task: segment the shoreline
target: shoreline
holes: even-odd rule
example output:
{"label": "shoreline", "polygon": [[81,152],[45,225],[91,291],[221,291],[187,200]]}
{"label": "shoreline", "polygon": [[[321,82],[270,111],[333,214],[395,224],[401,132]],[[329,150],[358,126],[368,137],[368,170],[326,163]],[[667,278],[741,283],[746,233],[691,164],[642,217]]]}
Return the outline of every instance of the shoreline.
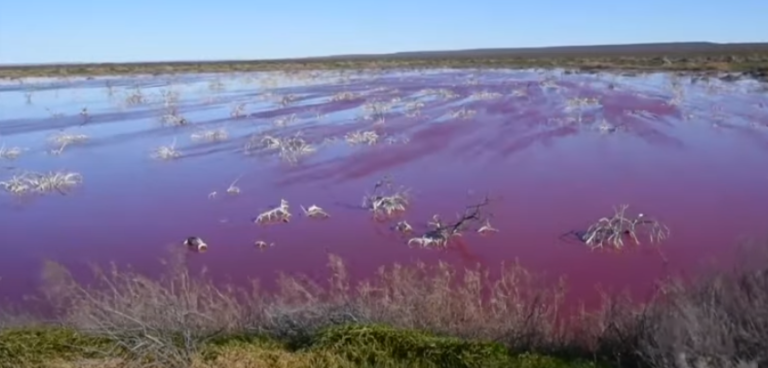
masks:
{"label": "shoreline", "polygon": [[231,73],[273,71],[350,70],[432,69],[445,68],[468,69],[563,69],[587,72],[611,72],[622,71],[633,72],[736,73],[759,79],[768,79],[768,46],[760,49],[708,51],[680,51],[629,53],[617,53],[578,51],[567,53],[528,52],[515,54],[514,51],[492,54],[477,52],[416,53],[403,55],[346,56],[298,59],[222,61],[191,61],[59,64],[33,65],[0,65],[0,78],[87,76],[126,75],[148,74],[152,75],[194,73]]}

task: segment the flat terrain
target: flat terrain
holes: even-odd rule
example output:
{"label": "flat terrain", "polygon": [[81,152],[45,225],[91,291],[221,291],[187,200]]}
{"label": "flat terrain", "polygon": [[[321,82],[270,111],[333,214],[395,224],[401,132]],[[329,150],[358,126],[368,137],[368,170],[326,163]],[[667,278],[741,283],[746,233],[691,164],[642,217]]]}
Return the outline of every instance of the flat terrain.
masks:
{"label": "flat terrain", "polygon": [[614,70],[618,69],[688,71],[726,71],[746,73],[754,77],[765,78],[768,74],[768,44],[762,43],[746,44],[718,44],[702,42],[698,43],[672,43],[531,48],[481,49],[467,50],[418,52],[372,55],[347,55],[296,59],[239,61],[194,61],[126,63],[40,65],[14,65],[0,66],[0,77],[13,78],[36,76],[83,76],[129,74],[195,73],[216,72],[224,73],[256,71],[361,68],[372,69],[453,67],[458,68],[562,68],[589,70]]}
{"label": "flat terrain", "polygon": [[[62,79],[36,79],[2,86],[0,135],[5,155],[4,237],[10,245],[0,263],[1,277],[33,281],[36,265],[45,257],[76,267],[84,261],[126,263],[153,272],[155,260],[189,236],[201,236],[212,249],[192,261],[221,276],[272,278],[276,271],[322,273],[327,251],[348,259],[354,274],[366,275],[381,265],[412,259],[449,260],[470,267],[479,263],[493,269],[500,259],[519,259],[535,270],[569,277],[574,295],[591,299],[595,283],[612,288],[631,287],[642,294],[666,268],[684,268],[730,251],[722,246],[761,229],[768,200],[763,166],[768,154],[768,104],[763,84],[748,80],[729,82],[714,78],[678,77],[668,74],[566,74],[554,71],[430,71],[408,72],[327,72],[191,75]],[[663,220],[673,235],[659,249],[646,238],[623,255],[590,251],[579,237],[596,219],[613,214],[613,207],[627,203],[631,211]],[[447,245],[407,243],[430,230],[428,223],[436,213],[447,222],[488,195],[491,202],[482,210],[499,233],[475,234],[484,221],[476,221],[464,236]],[[407,214],[381,220],[362,205],[364,195],[373,193],[376,183],[391,177],[391,191],[406,188],[409,200]],[[56,171],[77,173],[63,197],[53,188],[25,181],[26,173]],[[283,199],[288,202],[291,222],[266,225],[252,222],[260,213],[277,207]],[[30,283],[0,284],[0,290],[16,297],[35,289]],[[301,209],[317,205],[332,217],[324,220],[306,216]],[[412,234],[394,230],[401,219],[411,224]]]}
{"label": "flat terrain", "polygon": [[[627,359],[665,368],[681,352],[768,361],[768,330],[755,327],[764,314],[765,273],[742,272],[745,278],[712,282],[691,293],[658,287],[660,278],[699,275],[704,263],[732,266],[737,242],[764,236],[768,207],[768,87],[764,81],[721,73],[619,72],[581,72],[558,69],[355,69],[144,75],[28,77],[0,82],[0,218],[4,256],[0,257],[0,297],[58,322],[42,331],[5,329],[10,320],[0,313],[0,367],[32,366],[44,357],[51,367],[121,366],[124,359],[138,364],[157,359],[169,367],[227,367],[253,358],[250,366],[351,366],[384,358],[393,367],[408,359],[422,359],[423,366],[599,366]],[[663,300],[648,310],[627,302],[602,314],[570,323],[580,310],[595,311],[619,291],[627,291],[634,301]],[[495,343],[477,343],[368,327],[343,328],[348,323],[385,325]],[[90,274],[87,266],[111,264],[128,271]],[[174,268],[157,261],[172,254],[183,267]],[[237,294],[224,284],[249,289],[248,295]],[[94,348],[110,353],[93,363]],[[254,277],[262,281],[257,291],[250,290]],[[689,339],[681,331],[712,339]],[[548,355],[520,356],[521,351]]]}

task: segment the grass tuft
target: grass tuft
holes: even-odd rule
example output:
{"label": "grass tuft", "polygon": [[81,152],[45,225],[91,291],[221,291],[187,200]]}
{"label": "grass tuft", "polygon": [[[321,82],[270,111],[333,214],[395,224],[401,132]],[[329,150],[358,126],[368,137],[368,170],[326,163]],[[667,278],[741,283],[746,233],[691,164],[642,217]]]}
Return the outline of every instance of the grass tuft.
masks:
{"label": "grass tuft", "polygon": [[3,143],[0,147],[0,159],[10,160],[14,160],[18,158],[21,154],[23,150],[19,147],[6,147],[5,143]]}
{"label": "grass tuft", "polygon": [[181,157],[181,153],[176,148],[176,139],[174,138],[173,142],[169,145],[160,146],[154,149],[151,153],[151,157],[161,160],[172,160]]}
{"label": "grass tuft", "polygon": [[82,175],[74,172],[58,171],[53,171],[45,173],[26,172],[19,175],[15,175],[9,180],[0,182],[0,186],[7,192],[14,195],[41,194],[45,194],[57,192],[63,195],[68,194],[71,189],[81,184],[83,180]]}

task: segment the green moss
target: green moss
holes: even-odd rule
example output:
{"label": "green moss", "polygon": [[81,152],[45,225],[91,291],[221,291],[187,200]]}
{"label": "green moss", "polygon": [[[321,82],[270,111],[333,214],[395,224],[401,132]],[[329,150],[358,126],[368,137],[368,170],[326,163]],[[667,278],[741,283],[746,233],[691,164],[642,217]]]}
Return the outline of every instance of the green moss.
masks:
{"label": "green moss", "polygon": [[266,337],[257,335],[232,335],[230,336],[224,336],[213,339],[207,342],[200,351],[202,358],[207,361],[213,360],[220,356],[222,352],[226,351],[227,349],[249,347],[256,347],[267,350],[288,350],[284,344]]}
{"label": "green moss", "polygon": [[[457,338],[439,336],[419,331],[396,329],[384,326],[370,326],[350,325],[325,329],[313,337],[312,343],[305,351],[331,354],[343,358],[334,364],[349,361],[350,367],[443,367],[460,368],[465,367],[556,368],[599,368],[598,364],[533,354],[511,355],[505,347],[498,343],[462,340]],[[112,352],[114,357],[123,356],[120,352],[112,349],[114,341],[93,337],[70,329],[57,327],[37,327],[0,330],[0,367],[38,367],[54,361],[68,361],[93,358],[106,358],[105,354]],[[216,358],[229,349],[247,350],[252,348],[259,352],[270,351],[281,354],[290,354],[290,349],[282,342],[256,335],[229,335],[207,341],[200,351],[202,358],[209,361]]]}
{"label": "green moss", "polygon": [[512,361],[509,365],[510,368],[594,368],[603,367],[603,365],[599,365],[593,362],[574,360],[566,360],[542,355],[532,354],[522,354],[512,359]]}
{"label": "green moss", "polygon": [[317,335],[312,349],[324,349],[340,355],[349,360],[361,364],[373,365],[394,360],[414,364],[438,367],[487,367],[508,366],[510,359],[506,349],[501,345],[496,343],[463,341],[455,338],[441,337],[418,331],[400,330],[382,326],[343,326],[326,329]]}
{"label": "green moss", "polygon": [[0,330],[0,367],[18,367],[24,365],[34,365],[55,359],[66,360],[94,357],[99,351],[103,352],[110,344],[105,340],[87,336],[70,329],[54,327],[40,327],[36,328],[10,329]]}

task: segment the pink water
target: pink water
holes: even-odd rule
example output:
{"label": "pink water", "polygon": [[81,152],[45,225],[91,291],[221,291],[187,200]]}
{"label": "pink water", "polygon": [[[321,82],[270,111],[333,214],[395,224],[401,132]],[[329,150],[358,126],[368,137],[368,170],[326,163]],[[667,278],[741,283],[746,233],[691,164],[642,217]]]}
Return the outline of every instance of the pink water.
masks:
{"label": "pink water", "polygon": [[[178,128],[161,127],[156,121],[162,107],[156,102],[140,108],[119,109],[105,95],[99,80],[58,87],[57,98],[51,92],[27,106],[20,88],[6,88],[0,101],[9,107],[0,121],[0,140],[8,145],[31,147],[18,160],[3,162],[2,180],[21,170],[69,169],[83,174],[85,183],[68,196],[50,195],[22,201],[2,192],[0,243],[0,294],[13,298],[33,292],[39,283],[41,261],[49,258],[77,268],[87,263],[117,261],[147,272],[159,272],[158,260],[189,235],[201,236],[210,246],[209,252],[192,256],[193,264],[206,266],[215,277],[235,279],[257,277],[269,282],[278,271],[324,277],[327,251],[343,257],[356,277],[371,275],[378,266],[399,262],[446,260],[459,265],[496,267],[503,261],[519,260],[526,267],[555,276],[566,275],[573,294],[591,301],[596,284],[609,289],[630,289],[642,296],[660,275],[691,269],[710,259],[727,259],[741,239],[762,235],[768,222],[768,98],[759,85],[746,82],[681,83],[685,96],[679,104],[672,103],[670,76],[548,75],[526,72],[477,72],[471,84],[468,72],[449,72],[426,75],[380,75],[345,83],[329,82],[283,88],[303,98],[284,109],[253,98],[265,90],[236,81],[224,92],[184,92],[181,105],[194,127]],[[435,212],[449,218],[486,192],[493,198],[490,210],[499,233],[485,238],[470,233],[444,250],[411,249],[384,224],[376,223],[360,204],[363,195],[384,175],[411,189],[413,204],[405,216],[419,232]],[[672,236],[658,248],[645,244],[618,252],[590,251],[581,241],[563,234],[585,230],[595,219],[612,214],[612,207],[621,204],[659,219],[669,226]],[[452,90],[459,97],[425,99],[420,117],[409,117],[394,109],[381,124],[358,118],[363,100],[333,102],[328,98],[338,91],[364,92],[366,101],[414,98],[428,88]],[[288,135],[301,131],[304,138],[319,145],[318,152],[291,166],[270,153],[243,154],[243,146],[253,132]],[[63,128],[92,135],[91,141],[54,156],[44,153],[44,136]],[[283,199],[290,201],[295,217],[290,223],[264,227],[254,225],[250,219]],[[374,130],[399,142],[351,147],[342,141],[320,144],[354,130]],[[200,143],[188,139],[196,126],[227,127],[231,137],[224,142]],[[177,161],[161,162],[148,157],[148,150],[175,138],[184,156]],[[322,207],[333,216],[325,222],[300,217],[299,205]],[[233,120],[227,112],[232,102],[249,102],[251,117]],[[569,98],[598,97],[600,105],[575,110],[566,108]],[[462,106],[477,113],[468,119],[449,118],[445,114]],[[274,127],[273,119],[295,113],[299,119],[285,127]],[[81,128],[77,110],[86,105],[91,107],[91,120]],[[486,100],[470,99],[472,92],[499,92],[502,97]],[[241,195],[227,196],[226,186],[240,176]],[[71,113],[54,119],[41,112],[48,105]],[[195,87],[207,79],[197,76],[173,82]],[[263,252],[252,245],[257,239],[277,244]],[[617,130],[602,134],[598,127],[603,118]],[[141,81],[161,85],[161,77]],[[132,86],[135,81],[117,81],[115,85]]]}

